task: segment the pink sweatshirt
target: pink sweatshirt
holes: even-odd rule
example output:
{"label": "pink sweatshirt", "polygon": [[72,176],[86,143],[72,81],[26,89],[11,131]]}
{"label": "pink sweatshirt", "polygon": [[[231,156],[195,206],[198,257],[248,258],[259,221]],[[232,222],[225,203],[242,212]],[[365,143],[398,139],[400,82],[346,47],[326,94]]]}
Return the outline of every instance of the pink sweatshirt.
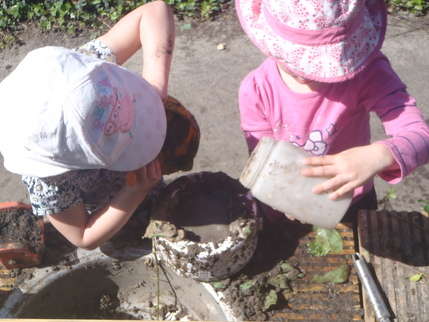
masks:
{"label": "pink sweatshirt", "polygon": [[[241,119],[241,126],[251,151],[262,136],[269,136],[279,140],[287,140],[315,155],[334,154],[353,147],[370,144],[370,112],[375,112],[382,121],[387,137],[382,143],[386,144],[391,151],[398,166],[395,170],[385,171],[379,175],[389,183],[397,183],[417,167],[429,161],[429,128],[415,104],[415,99],[408,94],[405,86],[391,67],[387,58],[381,52],[368,67],[351,80],[339,83],[326,83],[316,92],[302,94],[291,91],[282,80],[275,61],[268,57],[258,68],[249,73],[241,83],[239,94],[239,104]],[[365,192],[372,188],[373,182],[355,190],[355,200]]]}

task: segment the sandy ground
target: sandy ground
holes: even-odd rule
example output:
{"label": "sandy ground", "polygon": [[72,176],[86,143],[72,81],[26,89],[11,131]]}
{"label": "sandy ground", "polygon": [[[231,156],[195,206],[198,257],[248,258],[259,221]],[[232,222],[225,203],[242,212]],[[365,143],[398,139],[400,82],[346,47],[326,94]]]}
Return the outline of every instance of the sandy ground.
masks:
{"label": "sandy ground", "polygon": [[[178,34],[170,82],[170,94],[178,99],[193,112],[200,125],[202,133],[200,148],[192,171],[223,171],[233,177],[238,177],[247,159],[247,149],[239,127],[239,118],[237,106],[237,92],[241,79],[261,62],[263,58],[262,54],[254,47],[243,33],[232,9],[216,21],[192,25],[191,29],[183,30],[184,22],[177,21]],[[415,96],[426,118],[429,119],[429,92],[426,87],[429,76],[428,60],[429,54],[429,18],[394,17],[390,16],[387,35],[383,50],[391,60],[393,67],[408,85],[410,93]],[[14,48],[0,52],[0,79],[4,78],[17,64],[29,50],[46,45],[55,45],[67,47],[75,47],[92,38],[90,33],[75,38],[59,33],[42,34],[30,28],[22,36],[23,44]],[[429,166],[424,166],[397,185],[391,186],[376,178],[376,186],[380,200],[389,189],[394,188],[398,197],[391,202],[393,209],[407,211],[420,210],[421,204],[418,200],[429,200]],[[0,201],[18,200],[26,202],[27,198],[18,176],[9,173],[0,165]],[[137,53],[125,66],[137,72],[141,71],[141,54]],[[375,117],[372,122],[374,140],[382,138],[384,133]],[[219,43],[225,44],[225,50],[216,49]]]}

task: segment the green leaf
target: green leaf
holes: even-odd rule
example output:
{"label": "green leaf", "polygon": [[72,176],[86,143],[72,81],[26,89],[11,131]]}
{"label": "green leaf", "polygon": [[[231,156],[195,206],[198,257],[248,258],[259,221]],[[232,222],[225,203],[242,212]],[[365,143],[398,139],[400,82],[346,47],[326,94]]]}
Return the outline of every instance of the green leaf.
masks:
{"label": "green leaf", "polygon": [[241,291],[245,291],[248,290],[254,286],[255,282],[256,281],[250,280],[247,281],[243,283],[239,285],[241,286],[239,286]]}
{"label": "green leaf", "polygon": [[288,290],[290,289],[289,284],[288,285],[289,280],[286,274],[279,274],[275,276],[268,279],[267,283],[275,287],[275,288],[283,290],[288,289]]}
{"label": "green leaf", "polygon": [[312,282],[321,283],[343,283],[347,282],[350,270],[348,265],[344,264],[339,267],[335,269],[325,273],[316,275],[312,278]]}
{"label": "green leaf", "polygon": [[270,290],[270,291],[266,297],[265,296],[264,304],[262,310],[265,311],[266,311],[276,304],[277,304],[278,299],[277,292],[274,290]]}
{"label": "green leaf", "polygon": [[286,273],[294,269],[294,267],[289,263],[286,260],[284,261],[280,264],[280,269],[281,267],[282,272]]}
{"label": "green leaf", "polygon": [[14,17],[15,19],[19,17],[20,11],[20,7],[16,4],[12,6],[8,9],[8,13]]}
{"label": "green leaf", "polygon": [[328,229],[317,227],[312,228],[315,232],[315,239],[307,244],[307,250],[311,255],[318,256],[324,256],[330,253],[340,253],[343,249],[343,244],[341,236],[336,229]]}
{"label": "green leaf", "polygon": [[385,199],[386,198],[388,200],[393,200],[397,198],[397,194],[395,190],[395,189],[392,188],[387,191]]}
{"label": "green leaf", "polygon": [[409,280],[412,282],[417,282],[421,280],[424,276],[423,273],[418,273],[416,274],[415,274],[409,277]]}
{"label": "green leaf", "polygon": [[215,282],[214,282],[210,285],[214,286],[212,287],[218,290],[221,290],[226,288],[227,284],[228,283],[224,282],[217,281]]}

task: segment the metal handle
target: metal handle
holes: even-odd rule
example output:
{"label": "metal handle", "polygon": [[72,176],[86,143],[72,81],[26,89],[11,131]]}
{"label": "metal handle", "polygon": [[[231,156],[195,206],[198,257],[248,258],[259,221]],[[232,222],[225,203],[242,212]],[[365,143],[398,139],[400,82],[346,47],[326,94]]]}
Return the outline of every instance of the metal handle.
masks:
{"label": "metal handle", "polygon": [[392,316],[374,279],[370,271],[365,258],[358,253],[355,253],[352,257],[359,277],[361,281],[367,292],[369,299],[373,306],[377,320],[380,322],[386,322],[391,321]]}

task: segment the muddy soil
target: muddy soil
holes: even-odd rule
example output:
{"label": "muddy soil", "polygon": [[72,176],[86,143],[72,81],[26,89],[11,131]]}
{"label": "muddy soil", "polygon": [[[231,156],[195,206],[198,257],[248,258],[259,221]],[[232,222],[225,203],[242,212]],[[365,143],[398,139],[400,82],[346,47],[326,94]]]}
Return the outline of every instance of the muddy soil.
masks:
{"label": "muddy soil", "polygon": [[185,231],[186,239],[204,243],[209,242],[219,242],[225,239],[230,233],[230,224],[240,218],[253,218],[251,207],[244,204],[244,196],[248,191],[236,180],[221,172],[203,172],[189,176],[183,176],[177,179],[170,184],[163,190],[153,208],[153,220],[157,220],[166,221]]}
{"label": "muddy soil", "polygon": [[[317,263],[308,271],[310,262],[315,260],[307,252],[302,242],[307,239],[312,226],[293,222],[283,217],[278,217],[265,220],[264,229],[259,235],[258,245],[254,255],[246,267],[237,274],[225,280],[212,283],[215,289],[223,294],[224,301],[232,307],[235,315],[243,320],[254,321],[284,321],[286,314],[298,314],[309,317],[319,315],[318,321],[325,321],[321,316],[328,313],[343,321],[350,320],[355,316],[361,314],[360,308],[354,306],[359,303],[354,302],[349,294],[340,293],[343,288],[351,285],[349,280],[344,286],[338,284],[316,285],[310,281],[316,272],[323,272],[323,268]],[[309,289],[323,288],[325,293],[302,294],[303,286]],[[334,259],[341,262],[345,259],[345,255],[339,255]],[[323,262],[333,260],[321,257]]]}
{"label": "muddy soil", "polygon": [[33,215],[31,209],[19,208],[13,208],[9,209],[4,209],[0,210],[0,244],[13,242],[17,242],[21,244],[32,252],[39,253],[43,250],[43,238],[41,225],[37,222],[40,218]]}

